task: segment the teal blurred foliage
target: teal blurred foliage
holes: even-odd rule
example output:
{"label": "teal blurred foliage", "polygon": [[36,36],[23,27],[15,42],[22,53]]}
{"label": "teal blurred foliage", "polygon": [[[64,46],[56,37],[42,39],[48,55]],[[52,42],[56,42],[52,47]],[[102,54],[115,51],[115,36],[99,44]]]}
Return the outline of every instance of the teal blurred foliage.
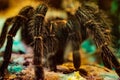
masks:
{"label": "teal blurred foliage", "polygon": [[10,73],[18,73],[22,71],[24,67],[22,65],[16,64],[10,64],[8,67],[9,74]]}
{"label": "teal blurred foliage", "polygon": [[96,46],[93,40],[92,39],[88,39],[84,41],[81,45],[82,50],[86,53],[90,54],[94,54],[96,51]]}
{"label": "teal blurred foliage", "polygon": [[[12,51],[15,52],[20,52],[25,53],[26,51],[26,50],[23,44],[20,40],[14,40],[13,43]],[[5,44],[0,50],[0,52],[4,52],[5,50]]]}

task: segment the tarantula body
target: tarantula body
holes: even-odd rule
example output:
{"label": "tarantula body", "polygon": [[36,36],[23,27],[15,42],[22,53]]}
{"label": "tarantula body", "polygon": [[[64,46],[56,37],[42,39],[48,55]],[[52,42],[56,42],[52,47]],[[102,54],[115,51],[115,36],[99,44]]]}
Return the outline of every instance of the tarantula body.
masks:
{"label": "tarantula body", "polygon": [[[79,48],[79,44],[83,41],[80,40],[80,34],[78,30],[79,29],[74,29],[76,28],[74,27],[79,25],[75,24],[75,26],[74,26],[71,20],[67,23],[66,24],[66,20],[61,20],[57,19],[59,20],[54,20],[50,21],[50,25],[47,28],[48,35],[47,36],[44,40],[45,40],[45,46],[47,46],[48,60],[46,61],[50,61],[47,63],[49,63],[50,69],[56,71],[56,67],[58,64],[62,64],[64,61],[64,52],[66,48],[67,44],[67,43],[71,42],[72,43],[73,59],[74,66],[76,70],[80,70],[79,69],[81,63],[80,58]],[[72,21],[76,23],[77,21],[75,20],[76,21]],[[75,18],[70,17],[73,19]]]}
{"label": "tarantula body", "polygon": [[67,35],[66,34],[63,29],[64,29],[65,25],[65,24],[64,20],[63,22],[58,20],[58,23],[57,21],[53,21],[49,22],[51,23],[47,28],[48,35],[47,36],[45,39],[45,43],[46,47],[49,47],[47,49],[48,53],[47,51],[48,57],[47,55],[48,59],[49,62],[48,62],[50,69],[56,71],[57,70],[56,67],[57,64],[61,64],[65,61],[63,61],[64,51],[66,44]]}
{"label": "tarantula body", "polygon": [[[70,15],[68,19],[66,20],[54,19],[56,20],[50,20],[49,22],[45,22],[44,19],[48,8],[45,4],[41,4],[35,9],[30,6],[25,7],[22,9],[21,10],[17,16],[10,18],[7,19],[4,26],[2,31],[6,31],[4,35],[4,32],[2,32],[0,39],[1,42],[2,40],[2,43],[0,43],[0,47],[2,46],[5,40],[7,34],[7,43],[6,48],[4,54],[3,63],[1,67],[0,68],[0,78],[3,79],[7,68],[10,61],[12,50],[13,37],[17,34],[16,33],[21,26],[23,30],[27,30],[28,32],[27,31],[26,35],[22,35],[25,37],[25,36],[29,38],[30,36],[30,41],[26,44],[33,42],[34,47],[33,45],[34,57],[33,61],[35,72],[35,79],[38,80],[44,80],[44,73],[42,59],[42,58],[44,54],[46,58],[47,56],[47,61],[50,68],[50,70],[57,71],[57,67],[55,67],[59,64],[62,64],[64,61],[64,52],[66,48],[68,42],[70,41],[72,44],[73,58],[73,62],[75,69],[80,71],[79,66],[80,68],[81,62],[81,60],[79,51],[80,47],[79,47],[81,43],[89,37],[90,37],[95,41],[97,48],[101,50],[101,54],[103,62],[105,65],[107,67],[111,69],[111,68],[115,68],[116,71],[119,76],[120,76],[120,69],[119,67],[120,65],[116,58],[113,54],[113,52],[109,49],[108,45],[110,41],[109,34],[109,30],[107,26],[108,26],[99,14],[99,11],[89,6],[83,5],[83,7],[79,7],[75,14],[74,15]],[[11,25],[12,23],[12,28],[7,32],[8,26]],[[29,30],[30,30],[32,31],[29,32]]]}

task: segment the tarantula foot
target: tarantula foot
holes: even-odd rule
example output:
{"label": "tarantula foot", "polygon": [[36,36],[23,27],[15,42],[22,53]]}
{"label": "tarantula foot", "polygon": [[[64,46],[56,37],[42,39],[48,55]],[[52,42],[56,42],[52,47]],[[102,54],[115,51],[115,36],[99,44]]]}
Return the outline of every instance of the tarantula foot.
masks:
{"label": "tarantula foot", "polygon": [[50,71],[58,72],[57,71],[57,70],[56,66],[50,66]]}
{"label": "tarantula foot", "polygon": [[88,72],[84,69],[80,68],[79,70],[79,74],[82,76],[87,76],[88,74]]}
{"label": "tarantula foot", "polygon": [[119,77],[120,77],[120,67],[116,68],[115,70]]}
{"label": "tarantula foot", "polygon": [[63,74],[67,74],[72,73],[75,71],[73,70],[65,70],[64,69]]}

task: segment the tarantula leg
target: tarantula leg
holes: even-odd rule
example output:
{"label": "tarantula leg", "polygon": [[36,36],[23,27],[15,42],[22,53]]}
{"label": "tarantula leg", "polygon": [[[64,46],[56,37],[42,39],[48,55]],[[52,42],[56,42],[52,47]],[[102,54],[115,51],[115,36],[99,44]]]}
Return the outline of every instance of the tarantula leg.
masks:
{"label": "tarantula leg", "polygon": [[[78,9],[80,10],[78,10],[76,15],[80,15],[78,16],[84,18],[84,21],[83,21],[86,27],[91,30],[92,35],[94,35],[93,39],[94,39],[97,46],[97,47],[102,49],[102,53],[101,54],[103,62],[104,63],[106,67],[110,69],[115,68],[116,73],[120,76],[120,64],[115,56],[116,55],[113,55],[112,51],[109,49],[107,45],[108,45],[109,41],[108,39],[110,36],[105,34],[105,30],[109,28],[108,27],[107,23],[105,23],[101,17],[102,16],[100,16],[96,14],[88,12],[91,10],[86,9],[88,10],[80,8]],[[89,14],[89,16],[86,15]],[[95,19],[99,18],[98,19],[98,20]],[[85,22],[86,21],[88,22]]]}
{"label": "tarantula leg", "polygon": [[76,70],[79,70],[79,68],[81,64],[81,59],[79,49],[80,51],[80,46],[79,48],[81,41],[81,34],[79,32],[79,28],[76,28],[77,25],[77,27],[79,26],[75,23],[78,21],[74,21],[74,18],[76,17],[72,17],[70,22],[69,20],[68,23],[67,23],[70,29],[71,26],[71,32],[69,33],[68,40],[69,38],[72,43],[73,57],[73,63]]}
{"label": "tarantula leg", "polygon": [[9,32],[8,31],[7,39],[7,43],[4,55],[3,56],[3,62],[1,67],[0,68],[0,77],[3,78],[4,78],[4,76],[7,70],[7,68],[9,64],[11,56],[12,50],[13,38],[16,34],[19,28],[24,25],[27,20],[26,16],[27,18],[28,16],[27,12],[28,13],[32,8],[33,10],[33,8],[29,6],[30,7],[26,6],[28,7],[24,7],[19,13],[15,18],[14,16],[14,20],[15,20],[13,25]]}
{"label": "tarantula leg", "polygon": [[49,38],[51,41],[48,42],[49,46],[49,52],[52,52],[52,54],[50,54],[49,59],[51,60],[48,60],[51,66],[51,68],[50,69],[54,71],[57,71],[57,67],[55,67],[59,64],[62,64],[64,61],[64,51],[66,47],[66,43],[67,37],[68,36],[66,24],[66,20],[55,20],[51,21],[51,23],[52,27],[51,25],[49,31],[51,33],[49,33],[51,37],[51,39]]}
{"label": "tarantula leg", "polygon": [[116,59],[112,52],[110,51],[106,45],[104,46],[102,46],[102,50],[101,54],[102,60],[105,66],[106,67],[110,69],[114,68],[111,66],[113,65],[111,61],[112,60],[112,56],[113,57]]}
{"label": "tarantula leg", "polygon": [[0,49],[2,47],[5,41],[6,36],[8,28],[11,24],[12,24],[13,20],[14,17],[9,17],[11,18],[8,18],[5,22],[3,27],[2,30],[0,38]]}
{"label": "tarantula leg", "polygon": [[7,45],[5,49],[4,56],[3,55],[4,59],[3,57],[3,63],[1,67],[0,68],[0,77],[4,77],[5,73],[10,61],[12,49],[13,39],[12,38],[13,36],[12,35],[8,35],[7,38]]}
{"label": "tarantula leg", "polygon": [[120,76],[120,64],[115,56],[114,54],[113,56],[113,54],[107,46],[108,45],[106,45],[102,47],[102,51],[101,55],[105,55],[103,56],[102,57],[103,61],[105,64],[109,64],[105,66],[108,67],[108,65],[112,65],[110,66],[115,69],[116,73]]}
{"label": "tarantula leg", "polygon": [[33,25],[34,29],[34,56],[33,63],[34,61],[35,72],[36,80],[44,80],[44,73],[42,63],[43,49],[43,35],[44,37],[43,32],[43,24],[44,18],[48,8],[47,7],[45,4],[40,4],[37,8],[35,12],[34,21],[34,27]]}
{"label": "tarantula leg", "polygon": [[49,62],[49,66],[51,71],[55,71],[56,73],[57,70],[57,66],[56,68],[57,64],[56,60],[55,57],[56,59],[55,55],[52,54],[54,53],[50,53],[51,55],[50,54],[48,58]]}
{"label": "tarantula leg", "polygon": [[[14,24],[12,28],[10,30],[7,36],[7,43],[4,54],[3,59],[3,63],[1,67],[0,68],[0,75],[3,76],[4,76],[4,74],[9,64],[11,56],[12,50],[13,38],[16,34],[16,33],[20,27],[19,24],[20,23],[15,23],[17,24]],[[21,21],[21,20],[20,19],[20,21]]]}
{"label": "tarantula leg", "polygon": [[49,27],[48,25],[48,29],[47,33],[48,31],[48,35],[46,39],[47,44],[46,42],[48,48],[47,52],[48,50],[48,57],[47,55],[48,60],[47,58],[48,62],[48,66],[49,66],[51,71],[55,71],[56,72],[57,71],[56,64],[57,66],[56,59],[55,60],[56,56],[55,58],[56,51],[58,48],[57,47],[58,41],[55,34],[55,29],[54,31],[55,27],[58,27],[56,26],[55,26],[53,22],[51,20]]}
{"label": "tarantula leg", "polygon": [[79,44],[77,44],[77,43],[72,41],[73,51],[73,63],[76,70],[78,70],[81,64],[81,59],[79,49]]}

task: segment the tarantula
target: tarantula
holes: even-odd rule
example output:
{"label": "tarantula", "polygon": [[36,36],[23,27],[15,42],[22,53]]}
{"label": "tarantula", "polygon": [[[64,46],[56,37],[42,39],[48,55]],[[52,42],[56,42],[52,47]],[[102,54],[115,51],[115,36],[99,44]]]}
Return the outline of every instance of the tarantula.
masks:
{"label": "tarantula", "polygon": [[[34,53],[34,58],[33,60],[35,71],[36,80],[44,80],[44,73],[43,69],[42,60],[43,55],[49,55],[47,58],[47,63],[49,60],[49,66],[51,70],[56,71],[57,71],[56,65],[61,64],[65,61],[63,60],[64,52],[67,42],[71,41],[72,45],[73,53],[73,61],[75,69],[78,70],[81,64],[81,62],[79,50],[80,49],[79,46],[82,42],[90,36],[93,35],[92,37],[95,42],[97,47],[100,49],[101,49],[101,56],[106,67],[110,68],[108,69],[114,68],[118,75],[120,76],[120,65],[116,58],[111,51],[108,46],[109,39],[108,26],[110,26],[106,24],[104,20],[100,15],[100,12],[94,8],[90,7],[91,6],[84,5],[81,7],[79,7],[75,14],[69,16],[68,20],[63,20],[57,19],[46,22],[44,20],[48,7],[44,4],[40,4],[35,10],[32,6],[27,6],[21,9],[19,13],[15,16],[7,19],[5,23],[1,34],[0,41],[0,47],[2,46],[5,40],[7,34],[7,43],[3,58],[3,62],[1,67],[0,68],[0,75],[1,79],[3,79],[7,68],[10,61],[12,50],[13,37],[15,36],[20,27],[25,28],[29,31],[28,29],[29,27],[31,31],[27,33],[26,34],[26,35],[30,33],[31,35],[31,41],[34,41],[33,46],[34,44],[34,49],[33,47]],[[12,23],[12,28],[7,32],[8,26],[11,25]]]}

